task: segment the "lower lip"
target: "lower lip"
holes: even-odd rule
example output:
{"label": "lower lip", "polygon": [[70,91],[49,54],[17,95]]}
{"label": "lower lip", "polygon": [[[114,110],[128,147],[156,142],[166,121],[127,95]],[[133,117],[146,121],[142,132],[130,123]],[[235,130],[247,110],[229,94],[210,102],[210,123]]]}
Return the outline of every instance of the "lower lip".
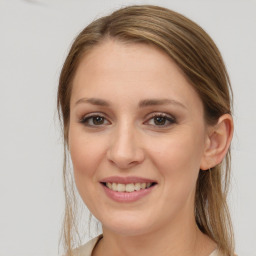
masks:
{"label": "lower lip", "polygon": [[119,202],[134,202],[144,197],[150,193],[155,186],[155,185],[151,187],[137,191],[131,192],[120,192],[114,191],[105,186],[106,185],[101,184],[107,196],[113,200]]}

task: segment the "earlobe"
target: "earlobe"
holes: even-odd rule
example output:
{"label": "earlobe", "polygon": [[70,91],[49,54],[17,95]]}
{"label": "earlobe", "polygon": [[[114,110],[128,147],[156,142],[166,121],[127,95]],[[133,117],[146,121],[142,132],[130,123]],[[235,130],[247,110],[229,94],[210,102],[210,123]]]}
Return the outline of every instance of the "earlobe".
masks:
{"label": "earlobe", "polygon": [[202,170],[206,170],[215,166],[222,162],[229,148],[232,139],[234,127],[233,126],[233,120],[230,114],[223,114],[219,119],[216,125],[210,127],[208,136],[207,137],[207,141],[203,157],[201,162],[200,169]]}

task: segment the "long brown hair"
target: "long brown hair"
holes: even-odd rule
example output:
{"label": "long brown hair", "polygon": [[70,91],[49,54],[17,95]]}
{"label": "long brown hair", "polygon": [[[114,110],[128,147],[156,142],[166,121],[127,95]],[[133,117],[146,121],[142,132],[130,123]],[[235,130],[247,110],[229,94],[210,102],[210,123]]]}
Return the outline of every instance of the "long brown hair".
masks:
{"label": "long brown hair", "polygon": [[[66,165],[70,109],[70,100],[72,89],[72,80],[82,57],[107,38],[111,38],[126,43],[143,43],[153,45],[166,53],[173,59],[183,72],[185,76],[197,92],[203,102],[205,119],[208,124],[215,124],[220,116],[227,113],[231,114],[232,98],[232,92],[228,75],[220,53],[213,41],[203,29],[193,22],[180,14],[164,8],[150,5],[139,5],[126,7],[118,10],[109,15],[96,20],[89,25],[77,36],[66,59],[60,75],[58,93],[58,103],[59,116],[62,122],[65,147],[65,155],[63,172],[66,206],[63,230],[63,237],[68,255],[72,255],[72,249],[76,232],[75,223],[75,217],[73,183],[67,170]],[[200,170],[198,178],[195,199],[195,219],[200,230],[216,242],[222,253],[229,256],[234,254],[233,234],[229,211],[227,204],[227,194],[230,181],[230,149],[223,162],[210,170],[206,171]]]}

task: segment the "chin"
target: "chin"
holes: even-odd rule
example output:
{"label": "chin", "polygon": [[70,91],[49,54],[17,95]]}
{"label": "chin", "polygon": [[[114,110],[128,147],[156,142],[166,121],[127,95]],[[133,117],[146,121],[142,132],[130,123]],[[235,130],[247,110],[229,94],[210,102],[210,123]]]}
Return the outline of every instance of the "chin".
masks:
{"label": "chin", "polygon": [[129,225],[117,226],[111,225],[105,226],[103,224],[103,231],[106,230],[108,230],[112,232],[121,236],[130,236],[130,237],[134,236],[138,236],[143,235],[149,233],[149,228],[147,227],[138,227],[132,226],[128,224]]}
{"label": "chin", "polygon": [[101,223],[102,223],[103,230],[108,230],[117,234],[124,236],[136,236],[145,234],[150,232],[150,226],[147,224],[153,221],[147,221],[147,218],[140,218],[137,216],[128,216],[124,214],[123,217],[115,218],[114,216],[110,216],[110,219],[107,220],[105,217]]}

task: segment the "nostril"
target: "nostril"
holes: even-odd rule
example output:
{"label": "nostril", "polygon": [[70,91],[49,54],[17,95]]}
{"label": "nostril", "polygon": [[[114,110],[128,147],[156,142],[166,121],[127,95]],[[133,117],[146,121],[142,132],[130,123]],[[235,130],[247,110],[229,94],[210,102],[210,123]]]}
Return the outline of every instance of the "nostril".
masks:
{"label": "nostril", "polygon": [[114,145],[110,146],[107,152],[107,158],[110,163],[116,166],[121,169],[126,169],[136,165],[143,162],[143,161],[145,157],[143,150],[139,147],[138,147],[131,142],[132,140],[131,138],[128,138],[120,140]]}

